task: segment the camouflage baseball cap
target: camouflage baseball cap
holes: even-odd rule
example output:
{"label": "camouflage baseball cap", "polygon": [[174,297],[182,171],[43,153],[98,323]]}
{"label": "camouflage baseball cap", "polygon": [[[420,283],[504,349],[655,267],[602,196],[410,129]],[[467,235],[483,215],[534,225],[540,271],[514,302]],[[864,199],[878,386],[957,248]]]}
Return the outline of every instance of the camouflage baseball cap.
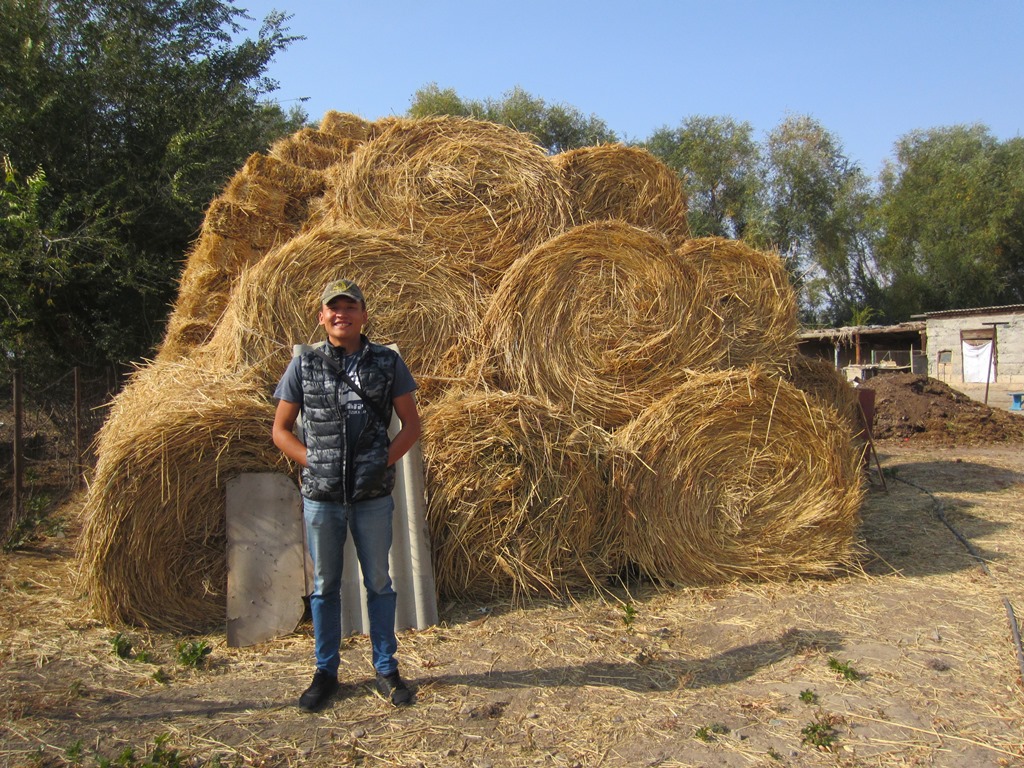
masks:
{"label": "camouflage baseball cap", "polygon": [[352,281],[348,279],[338,279],[332,281],[325,286],[322,296],[322,304],[326,305],[336,298],[343,296],[350,298],[365,305],[365,299],[359,287]]}

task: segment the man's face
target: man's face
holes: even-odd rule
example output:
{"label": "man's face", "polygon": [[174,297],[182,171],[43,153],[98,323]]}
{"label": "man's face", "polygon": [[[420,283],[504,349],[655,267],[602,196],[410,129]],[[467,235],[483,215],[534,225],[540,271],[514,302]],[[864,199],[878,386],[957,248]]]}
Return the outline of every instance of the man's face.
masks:
{"label": "man's face", "polygon": [[368,315],[361,303],[348,297],[341,296],[335,298],[328,304],[322,306],[318,318],[319,323],[325,328],[329,340],[332,345],[350,348],[354,344],[358,345],[362,329],[368,321]]}

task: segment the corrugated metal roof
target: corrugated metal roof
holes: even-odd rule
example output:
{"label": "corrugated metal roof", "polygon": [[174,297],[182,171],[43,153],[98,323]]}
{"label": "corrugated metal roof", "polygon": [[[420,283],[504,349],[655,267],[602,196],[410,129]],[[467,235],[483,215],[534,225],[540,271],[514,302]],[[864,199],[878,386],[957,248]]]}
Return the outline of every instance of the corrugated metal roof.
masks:
{"label": "corrugated metal roof", "polygon": [[936,318],[958,316],[990,314],[996,314],[1019,313],[1024,312],[1024,304],[1013,304],[1007,305],[973,308],[942,310],[912,315],[913,318]]}

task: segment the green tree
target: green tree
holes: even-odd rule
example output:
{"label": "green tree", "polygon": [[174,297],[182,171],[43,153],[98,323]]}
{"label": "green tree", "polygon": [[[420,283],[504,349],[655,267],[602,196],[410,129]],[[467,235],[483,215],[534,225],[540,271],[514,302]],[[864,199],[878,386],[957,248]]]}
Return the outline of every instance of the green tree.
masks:
{"label": "green tree", "polygon": [[760,186],[759,169],[760,150],[753,136],[752,126],[746,122],[737,122],[729,117],[693,116],[686,119],[675,129],[664,127],[656,131],[645,143],[646,148],[681,176],[689,198],[689,224],[694,236],[716,236],[743,239],[748,222],[756,208],[758,191]]}
{"label": "green tree", "polygon": [[884,233],[877,247],[879,262],[889,279],[888,299],[893,312],[905,317],[914,312],[1024,302],[1024,142],[1020,138],[1001,143],[983,125],[962,125],[910,132],[897,142],[895,161],[886,164],[881,177],[880,223]]}
{"label": "green tree", "polygon": [[808,116],[791,116],[769,133],[764,145],[763,158],[761,211],[756,225],[748,228],[747,235],[757,246],[777,249],[788,263],[799,291],[804,320],[840,322],[847,319],[857,309],[878,301],[880,285],[873,257],[872,212],[874,201],[868,178],[845,154],[840,141],[819,123]]}
{"label": "green tree", "polygon": [[[200,224],[203,208],[248,156],[306,119],[301,113],[286,114],[262,98],[277,86],[263,74],[274,56],[296,39],[287,33],[284,14],[268,15],[257,38],[233,41],[245,12],[221,0],[0,0],[0,93],[0,154],[9,157],[8,200],[24,196],[33,183],[19,181],[14,169],[33,176],[39,168],[47,185],[33,200],[36,238],[17,234],[21,225],[8,221],[0,244],[6,264],[21,264],[20,269],[3,272],[0,296],[20,296],[18,321],[2,326],[7,332],[17,325],[20,336],[0,338],[5,359],[27,344],[47,347],[68,364],[136,360],[158,341],[184,255]],[[33,280],[25,265],[61,265],[46,272],[46,280]]]}
{"label": "green tree", "polygon": [[444,115],[470,117],[505,125],[528,134],[551,154],[576,148],[617,141],[617,137],[602,120],[593,115],[586,117],[578,109],[566,104],[549,105],[543,99],[533,96],[518,86],[508,92],[500,99],[464,100],[452,89],[442,89],[434,82],[416,91],[407,114],[411,117],[423,117]]}

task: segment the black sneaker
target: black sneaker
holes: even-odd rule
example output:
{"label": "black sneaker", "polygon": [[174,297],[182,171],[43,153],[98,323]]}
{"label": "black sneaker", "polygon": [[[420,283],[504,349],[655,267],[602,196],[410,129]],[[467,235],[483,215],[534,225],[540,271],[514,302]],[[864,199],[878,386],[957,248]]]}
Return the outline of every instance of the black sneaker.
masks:
{"label": "black sneaker", "polygon": [[311,685],[299,698],[299,708],[305,711],[313,712],[322,708],[339,689],[338,677],[320,669],[315,672]]}
{"label": "black sneaker", "polygon": [[412,697],[411,691],[396,670],[388,675],[377,674],[376,679],[376,683],[377,689],[384,698],[390,701],[393,705],[398,706],[410,704]]}

